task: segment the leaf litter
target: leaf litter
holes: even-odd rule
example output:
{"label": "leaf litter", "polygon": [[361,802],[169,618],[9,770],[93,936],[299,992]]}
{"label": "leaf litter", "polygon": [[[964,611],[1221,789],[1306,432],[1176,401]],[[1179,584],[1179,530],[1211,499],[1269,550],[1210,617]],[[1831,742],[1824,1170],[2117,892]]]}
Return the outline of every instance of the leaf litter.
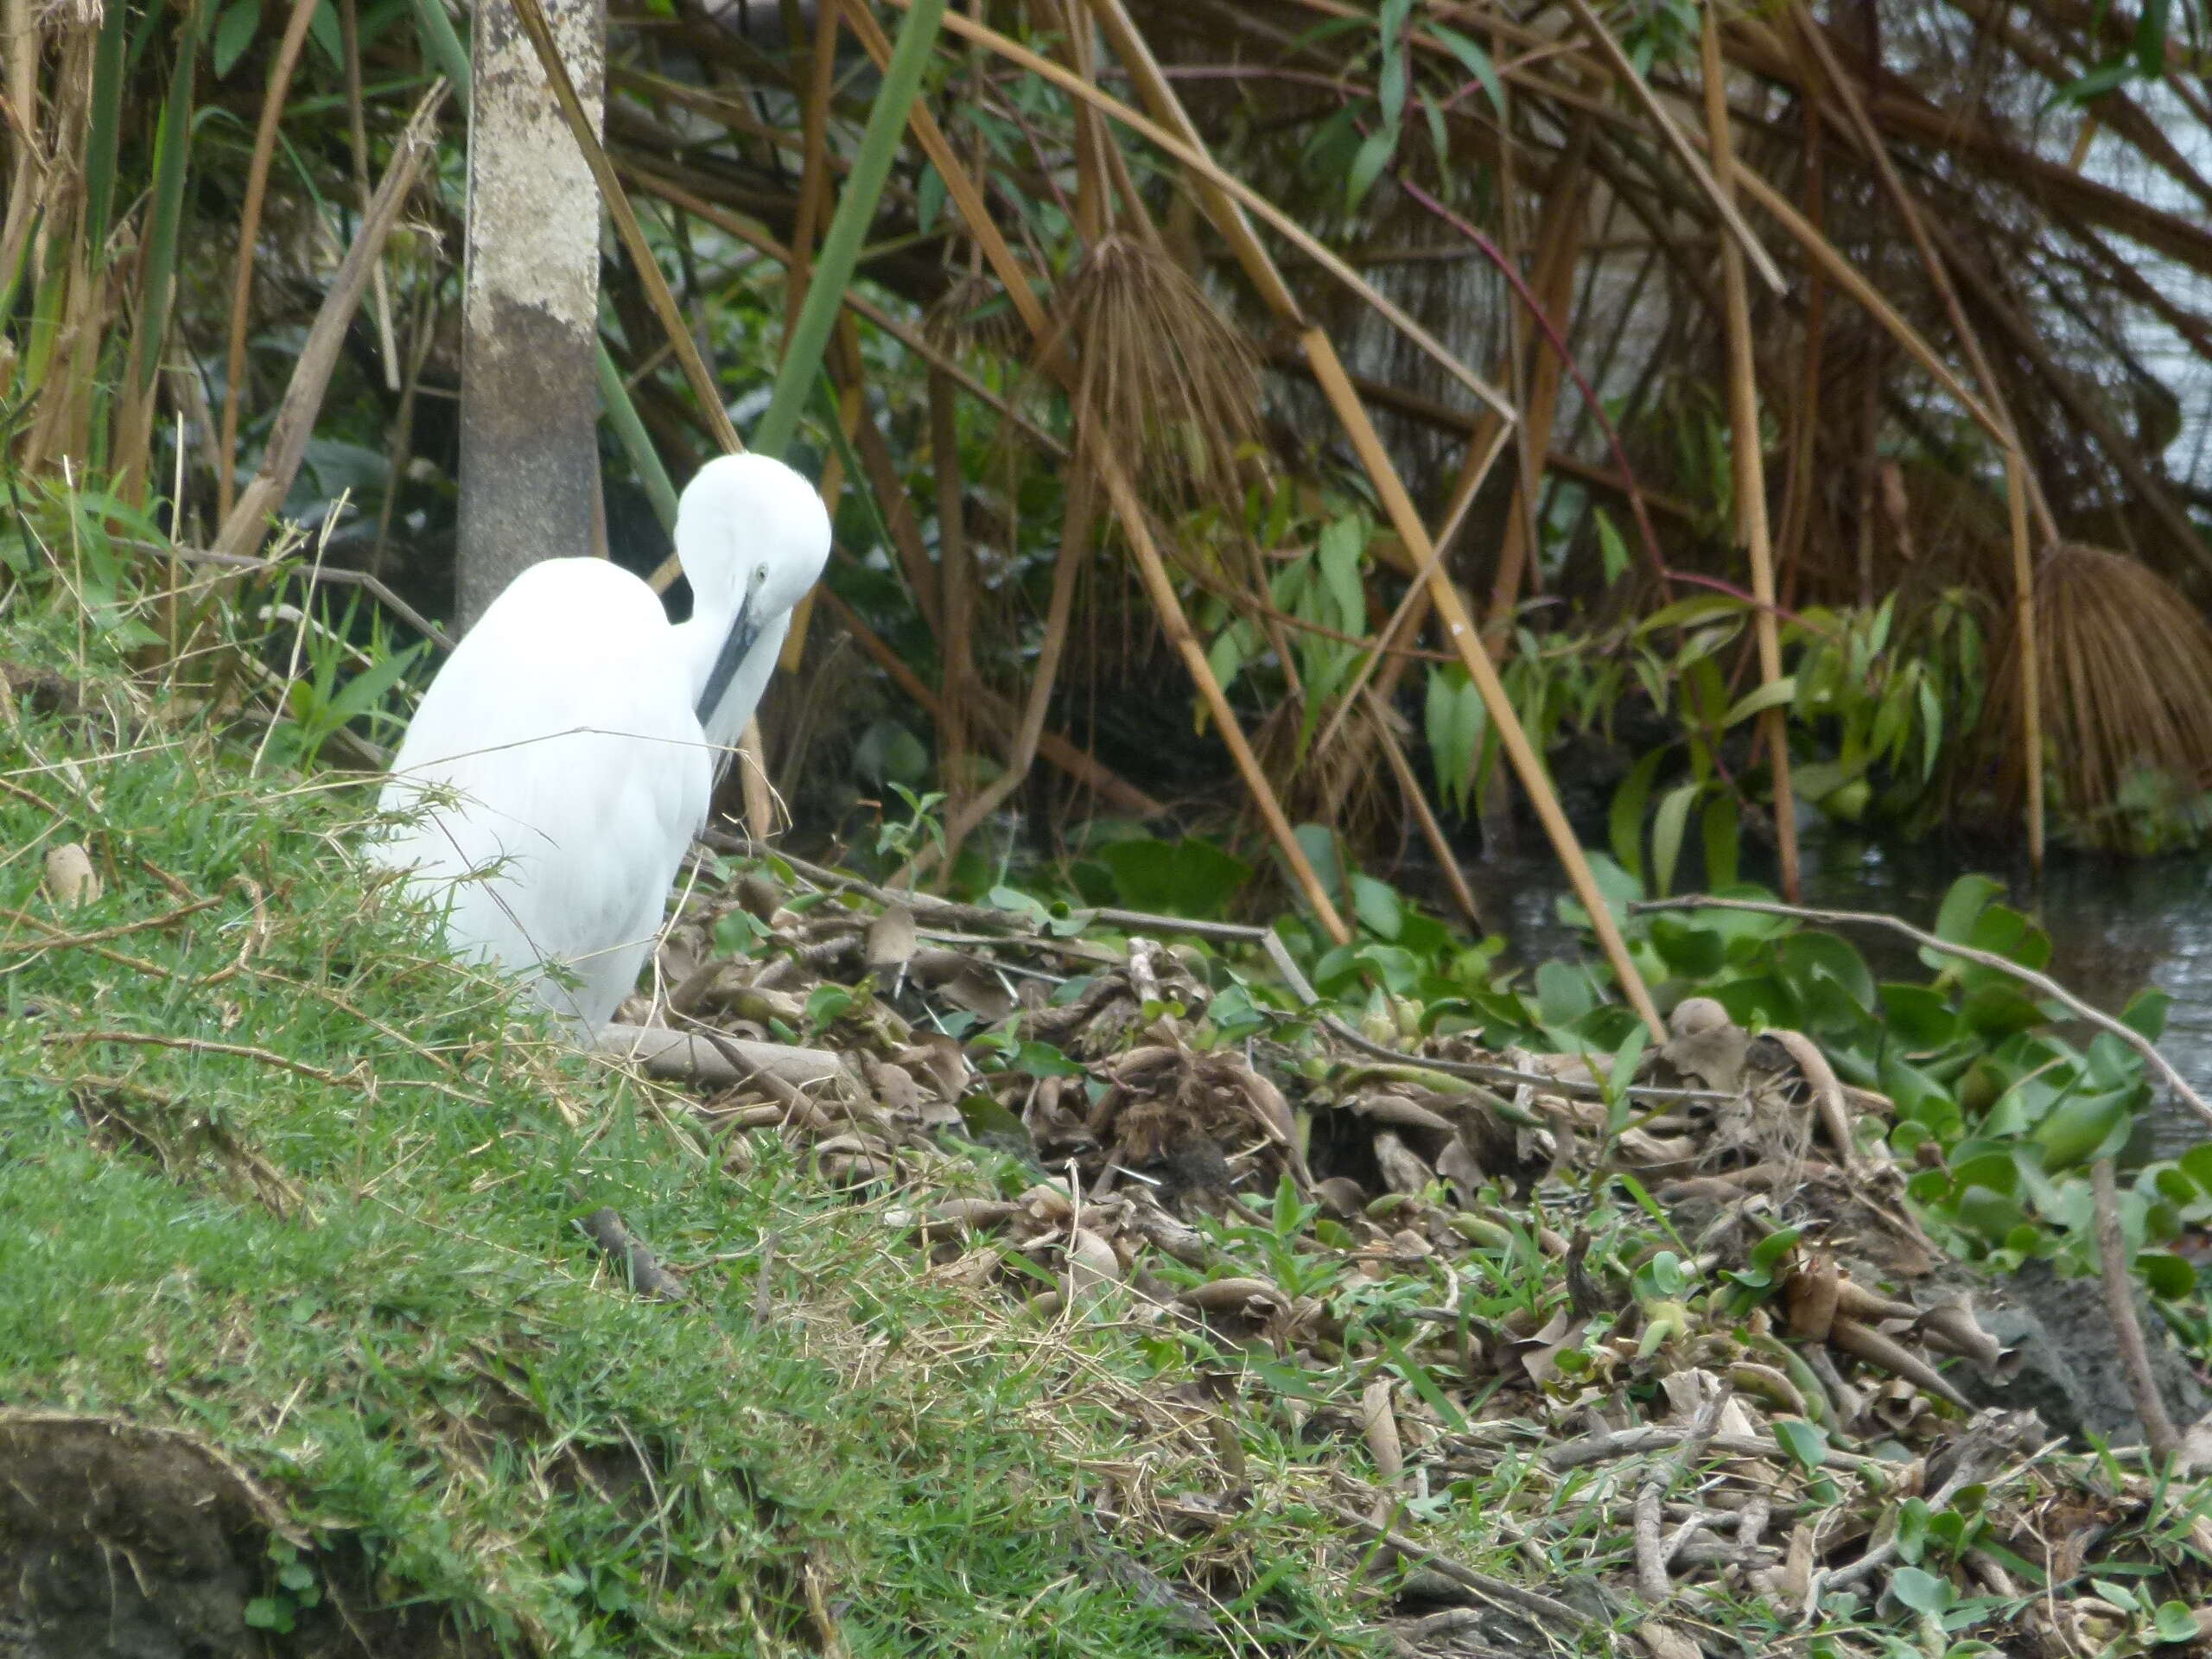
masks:
{"label": "leaf litter", "polygon": [[841,1059],[834,1075],[804,1089],[766,1072],[709,1090],[692,1107],[741,1169],[773,1137],[809,1156],[822,1179],[879,1204],[885,1230],[925,1253],[930,1276],[1006,1299],[1052,1332],[1113,1320],[1154,1334],[1158,1376],[1122,1390],[1133,1431],[1199,1446],[1211,1480],[1163,1491],[1140,1460],[1105,1477],[1097,1511],[1202,1542],[1263,1497],[1231,1418],[1325,1453],[1304,1496],[1344,1528],[1345,1563],[1401,1653],[1586,1651],[1624,1627],[1653,1659],[1739,1650],[1749,1608],[1789,1651],[1946,1653],[1973,1639],[2040,1655],[2212,1649],[2212,1496],[2120,1452],[2074,1451],[2032,1412],[1993,1403],[2018,1363],[1975,1315],[1974,1280],[1917,1224],[1886,1138],[1891,1101],[1840,1081],[1815,1042],[1795,1031],[1748,1033],[1707,998],[1679,1004],[1668,1037],[1615,1077],[1615,1057],[1484,1050],[1471,1033],[1421,1036],[1417,1020],[1338,1019],[1260,930],[1116,911],[1054,912],[1011,893],[1001,908],[893,890],[728,839],[722,884],[695,887],[661,947],[662,997],[632,999],[624,1017],[750,1041],[819,1044]]}

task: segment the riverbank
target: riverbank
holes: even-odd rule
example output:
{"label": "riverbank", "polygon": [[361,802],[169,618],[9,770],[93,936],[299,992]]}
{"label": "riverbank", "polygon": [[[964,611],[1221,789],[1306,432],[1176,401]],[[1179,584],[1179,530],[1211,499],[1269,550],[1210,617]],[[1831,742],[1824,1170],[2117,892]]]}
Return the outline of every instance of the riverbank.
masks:
{"label": "riverbank", "polygon": [[[654,1084],[563,1052],[489,979],[446,963],[347,861],[365,791],[253,762],[254,747],[20,603],[4,625],[14,704],[0,763],[8,995],[0,1204],[22,1221],[0,1246],[0,1456],[15,1608],[54,1652],[114,1629],[155,1654],[266,1639],[272,1652],[403,1651],[1877,1651],[1917,1631],[2094,1643],[2176,1640],[2212,1582],[2212,1529],[2198,1486],[2072,1451],[2008,1399],[1984,1280],[1955,1262],[1956,1205],[1915,1195],[1891,1100],[1822,1076],[1824,1058],[1718,1023],[1641,1058],[1493,1052],[1417,983],[1389,998],[1283,927],[1286,950],[1173,918],[884,900],[837,873],[712,855],[667,945],[667,984],[709,1028],[829,1052],[829,1083]],[[1611,1015],[1553,979],[1541,1015],[1594,1033]],[[122,1582],[100,1567],[114,1538],[165,1541]],[[641,1255],[610,1255],[609,1211]],[[2201,1323],[2201,1297],[2158,1304]]]}

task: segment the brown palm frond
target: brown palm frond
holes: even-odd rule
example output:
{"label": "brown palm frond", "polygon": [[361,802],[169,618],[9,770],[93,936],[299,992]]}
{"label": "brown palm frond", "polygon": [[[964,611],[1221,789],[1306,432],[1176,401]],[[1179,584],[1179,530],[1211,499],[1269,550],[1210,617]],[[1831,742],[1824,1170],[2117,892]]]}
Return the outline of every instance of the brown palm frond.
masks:
{"label": "brown palm frond", "polygon": [[1092,247],[1061,288],[1056,327],[1045,354],[1072,346],[1078,361],[1074,395],[1077,430],[1092,452],[1119,454],[1151,491],[1169,500],[1186,502],[1219,490],[1233,480],[1238,452],[1255,436],[1259,399],[1256,358],[1248,340],[1222,318],[1198,283],[1166,253],[1134,236],[1112,232]]}
{"label": "brown palm frond", "polygon": [[[2055,796],[2084,842],[2117,851],[2132,846],[2131,807],[2152,804],[2135,798],[2149,785],[2181,804],[2212,786],[2212,626],[2171,583],[2135,560],[2104,549],[2071,542],[2059,545],[2037,571],[2036,612],[2042,675],[2040,700]],[[2009,626],[2001,636],[1991,668],[1992,705],[1982,726],[1991,742],[2005,745],[1995,771],[2001,794],[2017,804],[2024,787],[2026,758],[2018,752],[2018,639]]]}

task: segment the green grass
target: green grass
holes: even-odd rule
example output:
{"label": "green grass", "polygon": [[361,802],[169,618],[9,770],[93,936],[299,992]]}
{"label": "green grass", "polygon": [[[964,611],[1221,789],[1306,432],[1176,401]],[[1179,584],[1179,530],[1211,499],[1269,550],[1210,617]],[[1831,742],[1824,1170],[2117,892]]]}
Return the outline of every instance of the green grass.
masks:
{"label": "green grass", "polygon": [[[1261,1505],[1191,1543],[1142,1522],[1136,1494],[1193,1479],[1208,1449],[1131,1408],[1136,1338],[1109,1326],[1071,1338],[940,1277],[872,1200],[834,1192],[771,1136],[732,1158],[676,1101],[561,1053],[500,984],[441,959],[400,905],[369,893],[346,853],[366,793],[247,769],[252,744],[144,722],[143,701],[95,661],[81,718],[23,712],[0,737],[0,1406],[107,1414],[189,1429],[225,1449],[278,1495],[316,1544],[296,1566],[272,1560],[266,1595],[309,1600],[353,1562],[370,1599],[427,1603],[451,1634],[537,1651],[709,1654],[819,1649],[820,1605],[852,1653],[1152,1655],[1208,1649],[1148,1574],[1208,1589],[1225,1605],[1264,1583],[1220,1628],[1271,1651],[1345,1651],[1352,1619],[1309,1585],[1313,1537]],[[573,1224],[607,1205],[690,1282],[688,1304],[645,1303],[614,1276]],[[73,840],[91,849],[105,894],[67,912],[41,890],[44,851]],[[0,616],[0,660],[86,672],[22,605]],[[775,1236],[765,1322],[753,1318],[763,1239]],[[188,1047],[79,1039],[102,1031],[186,1039]]]}

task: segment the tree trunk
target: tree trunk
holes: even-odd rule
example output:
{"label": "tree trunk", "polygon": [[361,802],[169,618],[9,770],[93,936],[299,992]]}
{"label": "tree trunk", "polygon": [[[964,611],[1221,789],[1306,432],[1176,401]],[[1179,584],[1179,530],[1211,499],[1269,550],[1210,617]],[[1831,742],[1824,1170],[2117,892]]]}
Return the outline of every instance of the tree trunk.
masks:
{"label": "tree trunk", "polygon": [[[509,0],[479,0],[474,15],[464,299],[456,611],[466,629],[521,569],[543,558],[593,552],[600,478],[595,435],[597,306],[601,210],[597,189]],[[566,66],[595,124],[603,119],[605,0],[542,0]]]}

